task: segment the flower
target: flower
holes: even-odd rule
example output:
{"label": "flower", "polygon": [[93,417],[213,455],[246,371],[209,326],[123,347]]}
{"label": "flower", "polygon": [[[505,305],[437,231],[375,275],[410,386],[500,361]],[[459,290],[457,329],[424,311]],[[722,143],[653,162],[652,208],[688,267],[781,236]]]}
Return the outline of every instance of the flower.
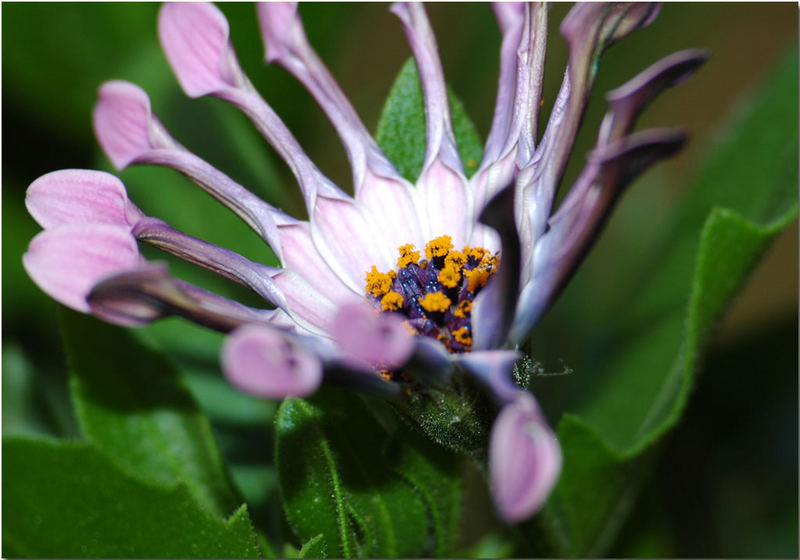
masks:
{"label": "flower", "polygon": [[[60,170],[39,178],[28,188],[27,206],[44,231],[35,237],[23,259],[27,272],[43,290],[65,305],[124,325],[139,325],[175,314],[229,334],[223,347],[222,367],[230,382],[245,391],[268,398],[309,395],[325,382],[397,397],[433,389],[453,392],[464,373],[484,384],[500,408],[489,442],[489,477],[498,514],[509,523],[524,519],[540,508],[557,480],[562,458],[558,442],[531,394],[514,383],[510,372],[521,355],[516,349],[567,282],[598,233],[623,188],[654,162],[675,152],[686,139],[681,131],[660,129],[631,132],[638,113],[660,92],[687,79],[707,58],[703,51],[687,50],[666,57],[607,95],[610,106],[585,167],[554,213],[555,198],[593,83],[602,51],[655,18],[659,8],[651,4],[577,4],[559,26],[569,46],[569,62],[542,137],[537,135],[549,11],[545,4],[496,4],[494,8],[502,35],[497,101],[481,164],[468,180],[456,149],[446,87],[433,33],[422,5],[393,4],[391,10],[402,23],[417,65],[425,103],[426,149],[422,170],[414,186],[402,177],[381,150],[307,40],[296,3],[265,3],[257,8],[268,63],[279,63],[308,89],[337,130],[351,164],[355,196],[349,196],[320,172],[273,110],[256,91],[237,61],[223,14],[211,4],[164,4],[158,19],[159,36],[167,58],[184,92],[191,97],[213,95],[239,108],[282,157],[298,180],[310,220],[298,220],[270,205],[178,143],[152,111],[147,93],[131,83],[115,81],[102,85],[93,115],[95,132],[104,152],[119,170],[136,163],[166,166],[181,172],[239,216],[271,246],[282,266],[269,267],[185,234],[144,213],[131,203],[121,182],[110,174],[85,170]],[[253,309],[171,277],[163,264],[147,262],[138,252],[138,243],[149,244],[246,286],[272,305],[271,309]]]}

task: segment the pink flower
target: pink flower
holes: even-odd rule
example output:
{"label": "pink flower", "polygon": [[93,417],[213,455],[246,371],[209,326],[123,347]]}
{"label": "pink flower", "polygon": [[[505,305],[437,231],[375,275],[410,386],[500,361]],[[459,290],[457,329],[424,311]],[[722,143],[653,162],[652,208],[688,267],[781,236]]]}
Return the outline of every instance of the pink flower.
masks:
{"label": "pink flower", "polygon": [[[309,90],[339,133],[352,167],[354,196],[350,196],[321,173],[277,115],[254,88],[237,61],[224,15],[211,4],[176,3],[162,6],[157,29],[165,54],[184,92],[191,97],[213,95],[239,108],[286,162],[300,185],[310,220],[298,220],[271,206],[178,143],[153,113],[146,92],[124,81],[103,84],[94,113],[95,132],[105,152],[118,170],[135,163],[168,166],[184,174],[244,220],[274,251],[282,265],[273,269],[187,235],[141,213],[129,200],[119,180],[93,171],[59,171],[39,179],[29,188],[29,209],[46,230],[33,240],[24,261],[27,271],[44,290],[67,306],[125,324],[138,324],[174,313],[229,334],[221,361],[229,380],[240,389],[269,398],[310,394],[324,381],[391,395],[434,385],[446,391],[453,376],[471,375],[483,382],[501,408],[490,441],[489,476],[499,515],[509,522],[523,520],[541,507],[556,482],[562,461],[558,443],[531,394],[514,384],[510,373],[520,354],[515,350],[564,286],[597,235],[622,189],[652,163],[677,151],[686,137],[674,129],[631,132],[637,114],[661,91],[688,78],[707,56],[691,49],[666,57],[609,95],[610,108],[584,170],[554,214],[553,204],[594,80],[597,62],[604,49],[654,20],[659,7],[649,4],[578,4],[560,25],[571,51],[563,82],[543,135],[537,138],[547,27],[547,7],[540,4],[499,4],[494,7],[503,37],[497,102],[481,165],[468,180],[457,152],[444,77],[433,33],[422,5],[394,4],[391,10],[401,21],[417,64],[425,101],[427,153],[416,185],[404,180],[380,148],[307,40],[296,3],[259,4],[258,14],[268,62],[281,64]],[[272,309],[252,309],[169,277],[165,267],[143,262],[136,242],[149,244],[243,284],[262,296]]]}

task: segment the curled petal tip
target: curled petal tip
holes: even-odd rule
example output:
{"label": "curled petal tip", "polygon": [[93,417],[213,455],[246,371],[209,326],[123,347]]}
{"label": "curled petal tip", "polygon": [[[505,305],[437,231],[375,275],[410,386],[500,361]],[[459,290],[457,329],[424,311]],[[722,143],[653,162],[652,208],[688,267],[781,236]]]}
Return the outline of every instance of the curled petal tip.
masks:
{"label": "curled petal tip", "polygon": [[135,85],[124,81],[111,81],[102,85],[98,92],[98,101],[93,110],[93,123],[95,134],[104,152],[118,170],[122,170],[153,147],[149,138],[149,125],[152,117],[149,97],[142,89]]}
{"label": "curled petal tip", "polygon": [[253,325],[245,325],[235,330],[226,340],[222,348],[222,362],[223,370],[231,383],[243,391],[260,397],[273,398],[282,398],[292,396],[302,397],[314,392],[322,381],[322,365],[317,357],[303,349],[286,334],[276,329]]}
{"label": "curled petal tip", "polygon": [[562,461],[560,446],[555,436],[547,425],[534,400],[530,394],[520,392],[519,397],[501,410],[492,430],[489,452],[489,474],[493,498],[498,512],[502,519],[510,523],[522,521],[540,509],[557,481]]}
{"label": "curled petal tip", "polygon": [[23,265],[29,275],[42,290],[61,303],[76,310],[86,313],[91,311],[86,299],[94,286],[104,278],[137,266],[141,261],[136,241],[128,228],[106,224],[67,224],[39,233],[30,243],[27,251],[23,256]]}
{"label": "curled petal tip", "polygon": [[297,16],[297,2],[261,2],[257,7],[259,23],[265,47],[265,62],[270,63],[285,56],[289,50],[288,42],[290,42]]}
{"label": "curled petal tip", "polygon": [[93,170],[67,169],[49,173],[35,180],[29,187],[26,193],[26,206],[29,212],[43,228],[48,229],[67,224],[109,224],[129,228],[141,217],[141,213],[129,200],[123,183],[116,177],[108,173]]}
{"label": "curled petal tip", "polygon": [[391,313],[376,313],[374,309],[367,305],[359,303],[343,306],[334,318],[331,330],[339,346],[346,352],[357,359],[379,367],[393,368],[405,363],[414,349],[414,339],[405,322],[399,315]]}
{"label": "curled petal tip", "polygon": [[236,85],[234,65],[232,58],[232,48],[229,42],[229,28],[227,20],[220,10],[210,3],[181,3],[164,4],[159,12],[158,29],[161,44],[170,65],[185,93],[190,97],[200,97]]}

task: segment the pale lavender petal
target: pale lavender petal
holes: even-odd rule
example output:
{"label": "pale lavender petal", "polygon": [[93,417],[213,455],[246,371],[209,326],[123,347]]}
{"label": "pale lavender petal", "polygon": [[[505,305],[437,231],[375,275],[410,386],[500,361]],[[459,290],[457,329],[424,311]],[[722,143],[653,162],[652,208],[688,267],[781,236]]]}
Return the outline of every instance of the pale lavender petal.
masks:
{"label": "pale lavender petal", "polygon": [[222,13],[211,4],[180,3],[164,5],[159,18],[159,30],[161,41],[168,59],[185,92],[192,97],[214,95],[234,105],[247,115],[259,132],[266,138],[288,165],[298,181],[310,215],[318,194],[330,197],[348,198],[346,194],[321,173],[304,152],[297,141],[272,109],[260,96],[240,68],[228,36],[228,25]]}
{"label": "pale lavender petal", "polygon": [[398,180],[375,174],[368,168],[365,175],[365,179],[357,199],[364,207],[376,223],[381,225],[381,232],[391,250],[395,250],[402,245],[410,243],[422,248],[431,236],[424,237],[415,200],[416,193],[404,179]]}
{"label": "pale lavender petal", "polygon": [[91,170],[67,169],[49,173],[39,178],[27,188],[25,204],[29,212],[43,228],[48,229],[67,224],[107,224],[130,228],[144,215],[128,198],[125,187],[118,178],[108,173]]}
{"label": "pale lavender petal", "polygon": [[106,277],[137,266],[142,262],[136,241],[127,227],[107,224],[66,224],[40,233],[34,237],[23,257],[23,264],[28,274],[43,291],[66,306],[85,313],[91,312],[86,298],[93,286]]}
{"label": "pale lavender petal", "polygon": [[229,38],[229,27],[226,19],[219,9],[209,3],[166,3],[160,10],[158,22],[159,37],[166,56],[181,86],[189,97],[198,97],[214,93],[220,90],[240,85],[242,80]]}
{"label": "pale lavender petal", "polygon": [[451,378],[454,370],[454,361],[443,345],[438,341],[426,336],[414,336],[414,349],[408,361],[403,367],[403,373],[428,387],[440,387],[446,385]]}
{"label": "pale lavender petal", "polygon": [[305,329],[317,334],[323,334],[329,331],[333,319],[338,308],[324,293],[313,287],[294,271],[290,269],[277,270],[273,275],[272,279],[281,291],[287,303],[286,312]]}
{"label": "pale lavender petal", "polygon": [[472,196],[465,177],[443,163],[442,158],[437,158],[422,173],[417,182],[418,195],[416,199],[420,215],[427,220],[427,235],[429,239],[444,235],[450,235],[455,246],[459,247],[464,245],[470,237],[474,223],[474,210]]}
{"label": "pale lavender petal", "polygon": [[336,274],[326,262],[315,246],[311,236],[310,227],[307,222],[300,222],[293,224],[288,224],[279,227],[279,234],[285,259],[285,268],[292,270],[300,276],[311,286],[321,293],[325,294],[330,301],[340,305],[355,301],[364,293],[364,285],[357,293],[349,288]]}
{"label": "pale lavender petal", "polygon": [[550,230],[537,241],[532,258],[531,277],[525,280],[520,296],[515,319],[509,337],[511,343],[521,343],[544,312],[564,287],[583,257],[593,244],[625,186],[652,164],[675,153],[685,142],[686,134],[673,130],[653,129],[635,133],[599,147],[589,155],[589,162],[551,220]]}
{"label": "pale lavender petal", "polygon": [[93,110],[93,125],[96,136],[103,150],[116,168],[122,170],[150,150],[159,146],[158,137],[155,144],[151,138],[153,128],[151,124],[152,116],[149,97],[142,89],[135,85],[124,81],[109,81],[100,86],[98,93],[98,101]]}
{"label": "pale lavender petal", "polygon": [[561,24],[560,28],[569,45],[569,60],[568,67],[541,143],[529,162],[521,167],[535,167],[535,171],[524,181],[519,181],[520,197],[517,219],[522,220],[531,215],[534,222],[531,231],[523,233],[523,242],[538,239],[546,225],[545,218],[551,211],[557,188],[563,175],[581,121],[590,96],[599,60],[604,50],[640,27],[648,25],[657,16],[658,6],[651,4],[623,3],[614,5],[601,3],[578,3],[570,11]]}
{"label": "pale lavender petal", "polygon": [[709,57],[708,51],[699,49],[686,49],[663,58],[646,69],[625,84],[605,94],[610,106],[610,110],[604,119],[599,134],[598,145],[607,143],[620,137],[630,131],[639,113],[656,97],[666,89],[680,84],[689,79]]}
{"label": "pale lavender petal", "polygon": [[273,281],[271,277],[274,269],[249,260],[235,253],[176,230],[160,220],[152,218],[145,218],[138,223],[132,232],[137,239],[165,251],[193,264],[203,267],[231,280],[247,287],[266,300],[280,308],[287,309],[287,303],[283,293]]}
{"label": "pale lavender petal", "polygon": [[334,79],[308,41],[295,3],[266,2],[258,5],[259,21],[265,45],[267,62],[277,61],[298,79],[314,97],[336,129],[344,144],[354,176],[354,189],[357,198],[367,180],[368,170],[386,180],[404,182],[402,178],[379,147]]}
{"label": "pale lavender petal", "polygon": [[512,378],[512,371],[514,365],[521,355],[519,352],[511,350],[479,350],[454,356],[454,362],[486,386],[499,403],[504,404],[515,401],[521,390],[514,382]]}
{"label": "pale lavender petal", "polygon": [[482,214],[481,221],[499,234],[502,244],[501,258],[499,268],[491,278],[488,284],[475,299],[472,314],[473,336],[473,350],[485,350],[500,347],[506,340],[517,305],[516,296],[519,292],[521,267],[521,247],[514,220],[514,185],[509,185],[489,202]]}
{"label": "pale lavender petal", "polygon": [[389,270],[394,264],[393,251],[380,229],[360,207],[357,202],[319,196],[311,218],[311,232],[314,245],[328,264],[351,290],[357,293],[363,293],[365,276],[374,264],[379,270]]}
{"label": "pale lavender petal", "polygon": [[243,391],[257,396],[276,399],[293,396],[301,397],[313,393],[322,382],[322,365],[318,358],[305,350],[288,335],[274,328],[252,325],[245,325],[231,333],[224,343],[222,349],[222,364],[225,375],[232,384]]}
{"label": "pale lavender petal", "polygon": [[116,167],[121,169],[132,163],[159,165],[173,168],[185,175],[232,210],[260,235],[282,259],[282,254],[277,232],[277,224],[292,221],[290,217],[268,204],[223,173],[187,150],[173,139],[161,122],[152,114],[148,95],[140,88],[127,82],[115,81],[104,84],[99,91],[99,99],[94,110],[94,126],[99,142]]}
{"label": "pale lavender petal", "polygon": [[262,310],[250,308],[233,301],[171,277],[165,263],[146,263],[135,269],[106,278],[95,286],[87,297],[92,313],[110,322],[139,325],[147,324],[155,319],[171,315],[181,316],[201,325],[223,332],[228,332],[246,323],[270,323],[277,310]]}
{"label": "pale lavender petal", "polygon": [[331,331],[339,346],[346,352],[357,359],[379,368],[395,369],[406,362],[414,348],[414,338],[401,315],[393,313],[381,313],[366,303],[343,306],[339,310],[334,318]]}
{"label": "pale lavender petal", "polygon": [[422,4],[396,3],[391,6],[391,11],[400,18],[417,64],[424,97],[426,118],[426,152],[424,168],[430,166],[437,157],[441,158],[444,164],[463,176],[463,170],[453,134],[448,96],[443,72],[434,35]]}
{"label": "pale lavender petal", "polygon": [[499,515],[505,522],[514,523],[526,519],[541,508],[558,479],[562,462],[562,455],[558,441],[541,414],[531,394],[520,392],[517,399],[503,408],[494,423],[489,446],[489,474],[492,496]]}

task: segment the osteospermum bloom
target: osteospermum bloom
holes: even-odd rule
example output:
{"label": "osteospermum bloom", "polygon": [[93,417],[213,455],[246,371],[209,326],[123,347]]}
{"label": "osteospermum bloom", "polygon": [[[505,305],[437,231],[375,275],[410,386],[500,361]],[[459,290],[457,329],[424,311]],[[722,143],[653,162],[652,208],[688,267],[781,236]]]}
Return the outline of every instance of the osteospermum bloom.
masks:
{"label": "osteospermum bloom", "polygon": [[[682,132],[662,129],[631,132],[637,115],[659,92],[686,79],[705,60],[705,53],[689,49],[664,58],[606,96],[610,106],[585,167],[554,213],[554,201],[593,83],[599,57],[606,48],[655,19],[659,7],[649,4],[583,4],[573,7],[559,27],[569,46],[568,66],[543,135],[537,136],[549,8],[542,4],[497,4],[494,8],[502,35],[497,101],[481,164],[468,180],[456,149],[445,82],[435,40],[422,5],[395,4],[390,10],[400,18],[416,61],[426,108],[426,152],[416,185],[405,180],[383,153],[309,43],[296,4],[270,3],[257,7],[268,62],[281,64],[309,90],[338,132],[353,170],[353,197],[324,176],[245,75],[235,56],[226,19],[214,5],[182,3],[162,6],[157,27],[164,52],[184,92],[191,97],[213,95],[240,108],[289,166],[301,189],[310,219],[298,220],[273,207],[178,143],[153,113],[146,93],[133,84],[116,81],[102,85],[93,117],[96,134],[105,153],[119,170],[135,163],[168,166],[185,175],[247,222],[275,252],[281,267],[269,267],[183,233],[137,209],[120,181],[110,174],[86,170],[61,170],[38,178],[28,189],[27,206],[44,231],[35,237],[23,259],[27,271],[42,289],[67,306],[124,325],[140,325],[173,314],[230,334],[223,347],[222,366],[231,382],[246,392],[269,398],[309,395],[324,381],[400,398],[430,390],[458,392],[457,378],[472,377],[484,385],[499,408],[488,449],[489,478],[498,513],[507,521],[523,520],[541,507],[557,479],[561,464],[560,446],[532,395],[515,384],[510,373],[520,355],[516,349],[568,280],[597,235],[621,189],[652,163],[675,152],[686,139]],[[150,244],[252,289],[271,305],[266,309],[250,308],[172,277],[163,264],[147,262],[138,251],[138,243]]]}

